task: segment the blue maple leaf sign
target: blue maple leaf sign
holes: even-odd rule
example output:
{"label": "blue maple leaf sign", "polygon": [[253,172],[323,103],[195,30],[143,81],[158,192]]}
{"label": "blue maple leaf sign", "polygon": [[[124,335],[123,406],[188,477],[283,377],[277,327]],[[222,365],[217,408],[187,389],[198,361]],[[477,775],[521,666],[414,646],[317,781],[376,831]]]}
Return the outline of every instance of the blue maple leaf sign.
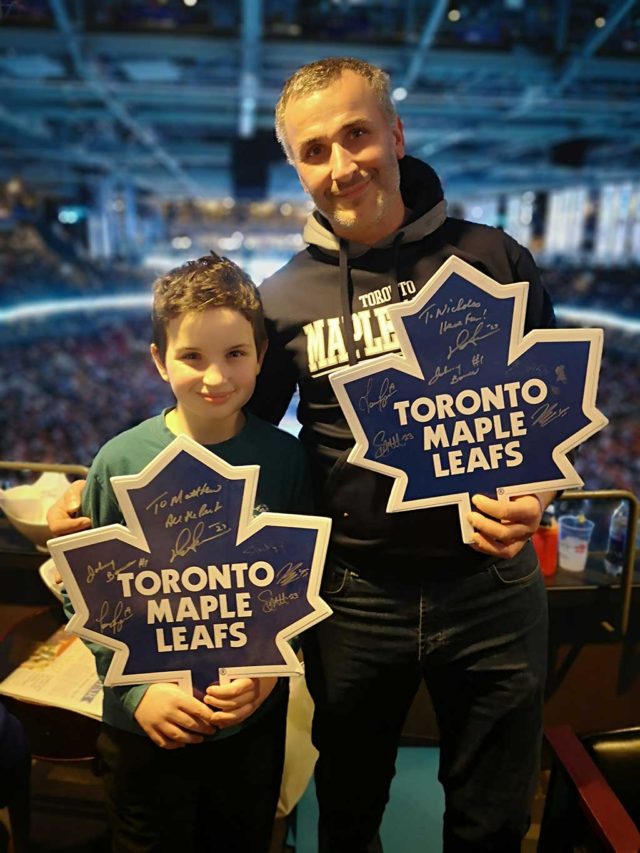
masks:
{"label": "blue maple leaf sign", "polygon": [[67,628],[76,634],[116,650],[104,683],[121,685],[170,680],[199,695],[212,682],[242,675],[291,675],[302,670],[288,640],[332,613],[318,593],[330,530],[329,518],[266,512],[253,517],[259,466],[232,466],[186,436],[179,436],[138,474],[111,478],[125,522],[50,540],[49,550],[64,580],[75,612]]}
{"label": "blue maple leaf sign", "polygon": [[601,329],[543,329],[523,334],[528,284],[523,282],[503,286],[456,257],[450,257],[412,300],[388,308],[401,351],[332,372],[330,380],[356,441],[348,461],[395,478],[386,510],[392,512],[449,504],[458,504],[463,542],[470,542],[474,533],[465,515],[471,510],[470,495],[480,493],[497,495],[500,500],[527,493],[582,485],[582,481],[565,454],[608,422],[594,405],[603,341]]}

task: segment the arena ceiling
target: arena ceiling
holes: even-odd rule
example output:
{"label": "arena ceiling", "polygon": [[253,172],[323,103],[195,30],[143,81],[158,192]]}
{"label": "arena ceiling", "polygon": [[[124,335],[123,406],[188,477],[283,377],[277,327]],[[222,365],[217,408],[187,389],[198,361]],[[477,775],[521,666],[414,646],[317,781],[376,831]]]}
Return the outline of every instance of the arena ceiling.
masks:
{"label": "arena ceiling", "polygon": [[637,178],[640,131],[640,16],[634,0],[604,3],[587,0],[460,0],[390,0],[381,3],[356,0],[129,0],[0,0],[0,181],[17,178],[46,195],[74,198],[116,182],[160,198],[240,196],[294,198],[301,194],[294,174],[273,142],[273,109],[282,83],[299,65],[323,56],[342,54],[365,58],[384,67],[407,95],[397,106],[405,124],[409,152],[428,160],[443,176],[449,195],[550,187],[578,181]]}

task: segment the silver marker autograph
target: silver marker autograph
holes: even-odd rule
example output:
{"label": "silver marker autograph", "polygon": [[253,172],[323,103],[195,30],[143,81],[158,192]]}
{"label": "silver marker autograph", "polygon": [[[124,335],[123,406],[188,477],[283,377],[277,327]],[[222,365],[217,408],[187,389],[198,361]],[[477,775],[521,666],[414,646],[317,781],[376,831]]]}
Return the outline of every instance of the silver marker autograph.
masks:
{"label": "silver marker autograph", "polygon": [[373,444],[376,449],[374,454],[375,458],[383,458],[393,451],[403,447],[409,441],[414,439],[413,433],[409,432],[401,434],[397,432],[387,437],[385,431],[381,430],[373,437]]}
{"label": "silver marker autograph", "polygon": [[372,392],[373,378],[368,379],[366,393],[358,400],[358,409],[368,414],[374,409],[381,411],[387,406],[389,399],[398,392],[394,383],[390,382],[386,377],[382,382],[377,399],[371,400],[370,396]]}
{"label": "silver marker autograph", "polygon": [[218,538],[231,531],[225,523],[219,522],[208,527],[216,531],[214,535],[206,538],[202,538],[205,528],[204,522],[199,522],[193,529],[185,528],[178,534],[175,545],[172,550],[169,562],[172,564],[177,557],[185,556],[190,552],[196,552],[201,545]]}
{"label": "silver marker autograph", "polygon": [[544,403],[531,415],[532,424],[544,427],[556,419],[564,417],[568,412],[570,407],[568,406],[561,408],[555,403]]}
{"label": "silver marker autograph", "polygon": [[263,604],[262,612],[267,613],[271,613],[280,607],[288,604],[291,602],[299,599],[298,593],[292,593],[288,594],[284,592],[273,595],[271,590],[262,590],[257,597],[259,601]]}
{"label": "silver marker autograph", "polygon": [[303,566],[303,562],[295,563],[289,562],[279,569],[275,576],[276,582],[279,585],[285,586],[309,575],[310,569]]}
{"label": "silver marker autograph", "polygon": [[125,623],[134,616],[133,612],[130,606],[125,606],[123,601],[118,601],[114,608],[113,615],[110,614],[110,604],[108,600],[103,600],[98,618],[95,620],[98,624],[101,632],[110,631],[115,635],[121,632]]}
{"label": "silver marker autograph", "polygon": [[120,567],[116,568],[114,559],[106,563],[99,561],[96,567],[95,567],[90,564],[87,565],[87,572],[86,583],[88,584],[92,583],[97,576],[104,572],[107,583],[113,581],[121,571],[126,570],[137,561],[134,559]]}
{"label": "silver marker autograph", "polygon": [[455,346],[450,346],[448,351],[447,360],[456,352],[464,350],[466,347],[471,345],[476,346],[481,341],[495,334],[500,330],[498,324],[492,324],[494,328],[486,327],[490,329],[483,334],[480,334],[485,326],[484,322],[479,322],[472,333],[468,329],[464,329],[457,335]]}

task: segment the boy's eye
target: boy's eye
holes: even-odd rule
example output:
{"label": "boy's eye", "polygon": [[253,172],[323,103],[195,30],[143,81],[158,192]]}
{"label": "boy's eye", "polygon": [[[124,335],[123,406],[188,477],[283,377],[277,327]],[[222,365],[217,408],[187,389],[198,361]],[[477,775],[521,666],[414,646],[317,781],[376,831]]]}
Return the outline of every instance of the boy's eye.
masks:
{"label": "boy's eye", "polygon": [[242,349],[236,349],[229,352],[228,355],[231,358],[238,358],[242,357],[246,355],[246,351]]}
{"label": "boy's eye", "polygon": [[187,352],[182,355],[182,359],[188,361],[194,361],[198,359],[199,358],[199,354],[195,352]]}

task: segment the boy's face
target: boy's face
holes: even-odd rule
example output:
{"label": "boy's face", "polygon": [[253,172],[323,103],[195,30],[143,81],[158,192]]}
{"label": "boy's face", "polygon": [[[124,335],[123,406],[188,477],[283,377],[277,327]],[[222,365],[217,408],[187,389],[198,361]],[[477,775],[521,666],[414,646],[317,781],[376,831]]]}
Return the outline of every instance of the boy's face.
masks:
{"label": "boy's face", "polygon": [[399,158],[404,157],[404,137],[400,119],[390,125],[368,81],[351,71],[344,71],[339,80],[312,94],[295,99],[287,105],[284,116],[285,131],[295,167],[303,187],[311,196],[317,208],[329,219],[336,235],[370,245],[393,232],[402,222],[405,210],[400,191]]}
{"label": "boy's face", "polygon": [[245,423],[242,408],[252,396],[264,353],[257,353],[252,325],[239,311],[226,307],[218,307],[198,312],[188,312],[169,321],[167,328],[167,351],[163,362],[154,344],[151,348],[152,356],[163,379],[170,384],[178,405],[168,426],[175,427],[202,443],[219,443],[237,434]]}

